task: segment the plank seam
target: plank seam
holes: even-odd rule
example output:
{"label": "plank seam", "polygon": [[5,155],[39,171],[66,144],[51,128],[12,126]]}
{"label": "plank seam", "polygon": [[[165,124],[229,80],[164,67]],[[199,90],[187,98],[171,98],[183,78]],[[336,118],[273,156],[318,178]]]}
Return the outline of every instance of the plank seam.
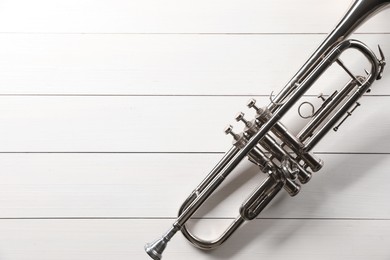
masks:
{"label": "plank seam", "polygon": [[[62,93],[56,94],[26,94],[8,93],[6,94],[0,94],[0,97],[6,97],[10,96],[15,97],[19,97],[17,96],[24,97],[26,96],[31,97],[47,97],[45,96],[52,97],[269,97],[269,95],[261,94],[60,94]],[[370,94],[368,95],[362,95],[365,97],[390,97],[390,94]],[[316,97],[319,95],[312,95],[303,95],[303,97]],[[326,97],[326,95],[323,96]]]}
{"label": "plank seam", "polygon": [[[158,152],[154,151],[140,152],[129,151],[125,152],[105,151],[7,151],[0,151],[0,154],[224,154],[225,152],[214,151],[208,152],[181,152],[177,151],[169,152]],[[390,152],[313,152],[318,155],[320,154],[349,155],[347,154],[356,155],[389,155]]]}
{"label": "plank seam", "polygon": [[[255,35],[253,36],[260,35],[328,35],[330,32],[230,32],[226,33],[216,32],[195,32],[191,33],[177,32],[167,32],[163,33],[151,32],[116,32],[118,33],[112,32],[8,32],[2,31],[0,34],[18,34],[23,35],[21,34],[28,35],[239,35],[237,36],[244,35],[250,35],[248,36]],[[354,35],[389,35],[390,32],[355,32]]]}
{"label": "plank seam", "polygon": [[[0,220],[175,220],[177,217],[0,217]],[[306,217],[298,218],[270,218],[258,217],[257,220],[309,220],[330,221],[328,220],[337,221],[390,221],[390,218],[330,218],[304,218]],[[190,219],[203,220],[233,220],[236,218],[230,217],[195,217]]]}

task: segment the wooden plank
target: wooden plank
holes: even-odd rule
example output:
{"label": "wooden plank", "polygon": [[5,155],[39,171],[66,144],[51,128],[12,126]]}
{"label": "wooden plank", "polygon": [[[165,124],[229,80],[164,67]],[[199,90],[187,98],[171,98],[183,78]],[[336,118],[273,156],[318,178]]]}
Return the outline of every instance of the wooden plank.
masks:
{"label": "wooden plank", "polygon": [[[390,227],[390,221],[378,220],[358,220],[352,221],[338,220],[334,221],[324,220],[256,220],[243,228],[217,250],[205,252],[195,249],[179,234],[169,243],[163,258],[170,259],[200,259],[204,260],[215,259],[244,259],[248,260],[261,259],[318,259],[362,259],[372,258],[380,260],[387,260],[390,255],[387,249]],[[170,226],[172,220],[0,220],[0,238],[2,258],[13,260],[79,259],[85,260],[116,259],[120,260],[131,259],[150,259],[143,251],[144,243],[160,235],[161,231]],[[207,230],[202,229],[201,235],[212,235],[225,224],[227,220],[210,220],[208,224],[212,226]]]}
{"label": "wooden plank", "polygon": [[[96,96],[87,97],[57,96],[15,96],[11,97],[0,97],[0,138],[0,152],[225,152],[231,145],[231,138],[223,135],[222,130],[228,124],[234,122],[234,117],[240,110],[248,112],[247,118],[254,116],[245,107],[248,97],[156,97]],[[322,152],[339,152],[384,153],[389,152],[390,143],[389,132],[390,123],[387,115],[388,105],[388,97],[366,97],[361,100],[362,105],[346,122],[338,132],[330,132],[313,151]],[[283,121],[294,133],[306,123],[297,119],[297,108],[293,108]],[[258,99],[258,104],[269,104],[269,99],[264,97]],[[318,98],[310,97],[303,99],[319,103]],[[242,124],[235,123],[237,131],[242,130]]]}
{"label": "wooden plank", "polygon": [[[0,154],[0,218],[42,218],[73,217],[92,218],[119,217],[142,218],[175,217],[180,205],[190,193],[201,181],[222,155],[216,154]],[[390,166],[390,155],[326,154],[318,154],[325,162],[324,168],[318,173],[314,174],[311,182],[303,186],[300,194],[291,199],[284,191],[261,216],[267,218],[326,218],[390,219],[390,207],[387,202],[390,195],[387,183],[389,179],[387,170]],[[200,211],[197,217],[236,217],[240,205],[265,176],[246,161],[227,179],[223,185]]]}
{"label": "wooden plank", "polygon": [[[157,237],[170,226],[182,201],[230,145],[230,140],[222,137],[221,130],[245,104],[250,95],[260,96],[259,103],[268,104],[267,95],[284,84],[345,11],[350,1],[331,0],[322,3],[305,0],[291,1],[164,1],[79,1],[3,1],[0,5],[0,257],[5,260],[87,259],[149,259],[143,251],[143,244]],[[387,240],[390,229],[389,191],[387,187],[390,150],[389,125],[387,113],[389,73],[385,72],[385,78],[376,86],[371,96],[362,99],[363,108],[358,109],[337,134],[331,133],[316,149],[326,163],[322,174],[316,174],[298,197],[292,199],[283,193],[263,215],[238,233],[221,249],[208,253],[194,249],[179,234],[171,243],[165,255],[166,259],[338,259],[389,259]],[[236,216],[239,204],[263,177],[254,166],[244,163],[237,171],[244,171],[246,176],[231,176],[226,184],[196,216],[202,219],[193,224],[197,234],[210,238],[216,235]],[[378,15],[362,27],[355,36],[373,46],[380,42],[386,54],[390,51],[388,18],[390,9]],[[321,82],[308,99],[313,102],[317,90],[334,83],[341,73],[331,70],[329,82]],[[295,132],[301,124],[291,113],[284,120]]]}
{"label": "wooden plank", "polygon": [[[154,35],[144,34],[140,35],[102,34],[95,35],[65,34],[44,35],[38,34],[0,34],[0,94],[13,95],[37,94],[104,95],[268,95],[273,91],[279,91],[296,72],[323,39],[324,35],[177,35]],[[353,37],[364,42],[377,53],[376,44],[381,44],[384,53],[390,53],[390,34],[360,34]],[[320,84],[332,89],[344,84],[345,72],[335,65],[321,80]],[[355,52],[348,52],[341,57],[355,74],[364,74],[363,68],[370,68],[363,63],[360,55]],[[375,84],[372,94],[379,95],[390,95],[390,89],[384,86],[390,85],[390,72],[385,69],[383,80]],[[319,94],[310,90],[308,94]]]}
{"label": "wooden plank", "polygon": [[[0,14],[0,32],[67,33],[216,33],[279,33],[292,32],[297,33],[320,32],[328,32],[336,23],[346,11],[352,1],[346,0],[333,0],[325,2],[315,2],[307,0],[290,1],[256,1],[252,0],[240,1],[216,1],[212,3],[205,0],[195,2],[171,0],[163,2],[150,0],[129,2],[124,0],[108,1],[81,1],[71,0],[66,2],[43,0],[36,1],[19,0],[3,2]],[[388,9],[375,18],[360,30],[366,32],[390,32],[387,25]]]}

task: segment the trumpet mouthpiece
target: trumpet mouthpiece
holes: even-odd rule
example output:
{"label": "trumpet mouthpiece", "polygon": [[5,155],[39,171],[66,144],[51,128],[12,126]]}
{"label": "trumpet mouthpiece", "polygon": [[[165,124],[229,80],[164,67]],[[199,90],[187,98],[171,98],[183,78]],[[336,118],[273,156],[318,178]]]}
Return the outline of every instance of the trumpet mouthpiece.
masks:
{"label": "trumpet mouthpiece", "polygon": [[155,260],[159,260],[162,258],[162,254],[164,250],[166,247],[168,241],[165,240],[164,237],[163,237],[151,243],[146,244],[144,248],[146,252],[151,258]]}
{"label": "trumpet mouthpiece", "polygon": [[151,258],[155,260],[159,260],[162,258],[162,254],[170,240],[174,235],[180,228],[173,226],[165,235],[155,241],[151,243],[147,243],[144,247],[144,248],[146,252]]}

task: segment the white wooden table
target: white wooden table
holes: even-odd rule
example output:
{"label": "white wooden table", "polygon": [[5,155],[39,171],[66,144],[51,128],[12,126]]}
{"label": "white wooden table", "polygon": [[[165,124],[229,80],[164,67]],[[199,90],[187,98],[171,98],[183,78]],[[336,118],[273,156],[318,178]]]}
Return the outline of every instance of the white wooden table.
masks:
{"label": "white wooden table", "polygon": [[[57,1],[0,0],[0,260],[60,260],[65,259],[96,260],[149,259],[143,249],[144,244],[160,236],[172,223],[182,202],[231,145],[231,140],[222,133],[223,126],[233,122],[236,112],[244,110],[246,101],[254,96],[260,104],[267,105],[269,92],[280,90],[332,28],[350,5],[350,0],[309,1],[201,0],[196,1],[178,0],[157,1],[149,0],[79,0]],[[283,193],[259,218],[245,226],[220,248],[211,252],[203,252],[194,248],[178,233],[165,252],[164,259],[210,260],[231,259],[365,259],[390,259],[390,115],[390,70],[386,70],[383,79],[361,100],[362,104],[338,131],[325,137],[314,152],[325,161],[325,165],[294,199]],[[215,237],[237,214],[239,205],[263,177],[254,166],[244,163],[239,169],[244,175],[234,174],[197,215],[201,219],[196,226],[197,233],[207,237]],[[389,8],[361,27],[354,36],[374,48],[380,43],[385,53],[390,56]],[[332,69],[328,74],[330,94],[342,73]],[[315,100],[317,92],[313,89],[304,99]],[[294,121],[295,112],[286,121]],[[358,71],[364,69],[352,62]]]}

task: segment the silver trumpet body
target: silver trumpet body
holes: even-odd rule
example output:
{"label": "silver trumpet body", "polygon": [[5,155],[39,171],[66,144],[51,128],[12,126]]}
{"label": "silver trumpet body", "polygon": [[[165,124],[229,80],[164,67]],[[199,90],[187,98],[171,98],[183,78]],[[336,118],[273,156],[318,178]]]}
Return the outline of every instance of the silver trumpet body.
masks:
{"label": "silver trumpet body", "polygon": [[[170,228],[162,237],[151,243],[145,244],[145,250],[152,259],[161,259],[163,252],[171,238],[180,230],[185,237],[195,246],[202,249],[214,249],[225,241],[244,223],[257,217],[275,196],[283,189],[287,191],[290,196],[294,196],[301,190],[301,185],[309,181],[313,172],[319,171],[323,165],[323,161],[315,156],[311,151],[320,140],[331,130],[337,131],[340,126],[352,113],[359,105],[358,100],[365,93],[369,91],[374,81],[381,78],[385,63],[383,52],[379,47],[380,58],[361,41],[346,38],[361,24],[376,13],[390,5],[390,0],[356,0],[351,6],[345,15],[334,29],[276,97],[270,96],[270,103],[264,108],[257,107],[254,99],[248,102],[248,107],[256,110],[256,117],[250,121],[245,119],[243,113],[237,115],[236,120],[244,122],[245,128],[240,134],[234,133],[231,126],[225,128],[225,133],[233,136],[234,140],[232,148],[228,151],[207,176],[195,189],[184,202],[179,211],[179,215]],[[246,157],[268,176],[264,180],[241,205],[238,216],[224,232],[217,239],[210,241],[201,239],[190,233],[185,224],[198,209],[221,184],[232,171]],[[314,83],[333,63],[339,64],[351,78],[342,88],[326,98],[322,97],[323,101],[322,105],[310,115],[309,121],[296,136],[279,121]],[[364,76],[354,75],[341,61],[340,56],[344,51],[353,48],[365,56],[371,66]]]}

